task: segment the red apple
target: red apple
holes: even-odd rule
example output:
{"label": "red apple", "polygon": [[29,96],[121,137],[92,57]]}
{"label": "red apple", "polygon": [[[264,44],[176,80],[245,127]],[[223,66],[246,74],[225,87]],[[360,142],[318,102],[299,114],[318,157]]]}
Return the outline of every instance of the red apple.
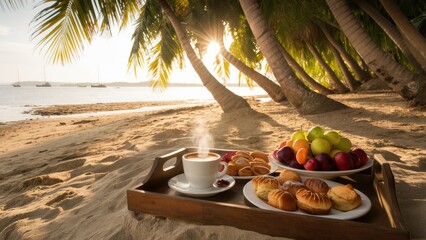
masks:
{"label": "red apple", "polygon": [[347,152],[338,152],[334,157],[333,159],[335,167],[339,170],[342,171],[346,170],[350,170],[354,168],[353,161],[351,155]]}
{"label": "red apple", "polygon": [[318,161],[314,158],[309,159],[304,165],[305,170],[314,171],[318,170]]}
{"label": "red apple", "polygon": [[361,162],[360,158],[355,152],[351,151],[347,152],[350,154],[353,162],[354,169],[360,168],[361,166]]}
{"label": "red apple", "polygon": [[318,169],[321,171],[332,171],[334,170],[334,166],[332,158],[327,154],[323,153],[319,153],[321,154],[316,155],[315,158],[317,160],[318,164]]}
{"label": "red apple", "polygon": [[368,160],[368,156],[364,150],[360,148],[354,148],[352,151],[356,153],[359,157],[361,162],[361,166],[360,167],[365,165],[366,164]]}

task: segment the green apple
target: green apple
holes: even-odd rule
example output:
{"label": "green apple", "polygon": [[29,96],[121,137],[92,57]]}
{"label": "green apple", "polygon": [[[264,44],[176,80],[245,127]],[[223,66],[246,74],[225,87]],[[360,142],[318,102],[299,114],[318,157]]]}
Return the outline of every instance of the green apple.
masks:
{"label": "green apple", "polygon": [[334,149],[330,151],[332,152],[329,153],[330,157],[332,157],[332,158],[339,152],[345,152],[340,149]]}
{"label": "green apple", "polygon": [[352,146],[352,145],[351,141],[347,138],[343,137],[339,140],[341,141],[336,145],[335,144],[335,148],[340,149],[343,151],[347,152],[347,151],[351,150]]}
{"label": "green apple", "polygon": [[329,141],[332,145],[336,145],[339,144],[341,137],[339,133],[335,131],[327,131],[325,132],[323,137]]}
{"label": "green apple", "polygon": [[314,139],[318,138],[323,137],[324,133],[324,130],[319,126],[315,126],[311,128],[310,128],[307,133],[307,136],[308,140],[312,142]]}
{"label": "green apple", "polygon": [[324,153],[329,154],[331,150],[331,145],[329,141],[324,138],[320,137],[316,138],[311,142],[311,150],[313,154],[315,156],[320,153]]}
{"label": "green apple", "polygon": [[305,139],[306,141],[306,133],[307,132],[301,130],[294,132],[291,136],[291,140],[296,141],[294,140],[301,139]]}

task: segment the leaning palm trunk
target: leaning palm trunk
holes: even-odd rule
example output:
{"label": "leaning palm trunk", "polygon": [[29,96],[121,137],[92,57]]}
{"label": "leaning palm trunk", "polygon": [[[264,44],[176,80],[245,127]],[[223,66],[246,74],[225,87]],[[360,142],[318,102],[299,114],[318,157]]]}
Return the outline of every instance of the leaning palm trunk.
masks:
{"label": "leaning palm trunk", "polygon": [[250,108],[250,107],[246,100],[241,97],[236,95],[231,91],[225,87],[210,73],[206,67],[198,57],[192,47],[184,29],[181,24],[176,17],[166,0],[158,0],[161,7],[170,21],[175,30],[179,40],[192,66],[199,76],[203,84],[211,93],[222,109],[225,113],[232,111],[236,109],[245,108]]}
{"label": "leaning palm trunk", "polygon": [[[355,0],[355,3],[375,21],[398,47],[404,54],[407,59],[420,74],[425,74],[426,65],[422,66],[417,59],[421,60],[422,58],[418,51],[411,52],[411,51],[403,38],[401,34],[394,25],[369,3],[364,0]],[[414,56],[417,55],[417,57]],[[423,63],[426,64],[426,62]]]}
{"label": "leaning palm trunk", "polygon": [[361,68],[358,64],[351,56],[348,52],[344,50],[344,49],[336,40],[326,28],[323,24],[319,24],[318,26],[319,26],[329,42],[336,48],[342,57],[350,67],[353,72],[360,82],[366,82],[366,81],[371,79],[371,75],[366,71]]}
{"label": "leaning palm trunk", "polygon": [[280,45],[272,30],[264,17],[256,0],[240,0],[240,3],[252,31],[260,48],[271,68],[276,78],[280,84],[288,100],[296,109],[300,114],[311,114],[322,113],[347,108],[347,106],[343,104],[326,97],[326,96],[312,91],[305,86],[295,75],[289,65],[288,65],[280,51]]}
{"label": "leaning palm trunk", "polygon": [[331,68],[325,61],[321,56],[321,55],[316,48],[312,44],[307,41],[305,43],[307,44],[308,48],[326,72],[330,80],[333,84],[333,85],[336,89],[338,93],[343,93],[348,92],[348,88],[343,84]]}
{"label": "leaning palm trunk", "polygon": [[426,105],[426,77],[421,75],[415,74],[409,71],[401,65],[396,62],[378,47],[372,40],[358,22],[351,10],[345,1],[337,0],[327,0],[327,3],[332,13],[343,31],[353,46],[364,60],[371,70],[373,70],[379,78],[388,83],[388,86],[398,93],[412,105]]}
{"label": "leaning palm trunk", "polygon": [[227,51],[222,44],[220,47],[220,52],[223,57],[240,71],[259,85],[275,102],[281,102],[286,100],[285,95],[280,86],[278,85],[268,78],[249,67],[242,62],[234,56],[228,51]]}
{"label": "leaning palm trunk", "polygon": [[420,53],[419,55],[415,54],[414,56],[418,60],[422,67],[426,67],[426,39],[418,32],[414,26],[409,20],[401,11],[398,7],[394,0],[380,0],[380,2],[395,23],[402,35],[406,41],[412,53],[416,52]]}
{"label": "leaning palm trunk", "polygon": [[355,91],[355,90],[359,85],[355,80],[351,73],[350,73],[341,56],[337,49],[326,39],[325,38],[326,43],[331,51],[343,75],[343,77],[345,81],[351,92]]}
{"label": "leaning palm trunk", "polygon": [[334,92],[319,83],[306,73],[306,72],[296,61],[284,48],[285,47],[280,47],[280,50],[285,59],[292,69],[306,82],[313,88],[319,92],[324,95],[332,94]]}

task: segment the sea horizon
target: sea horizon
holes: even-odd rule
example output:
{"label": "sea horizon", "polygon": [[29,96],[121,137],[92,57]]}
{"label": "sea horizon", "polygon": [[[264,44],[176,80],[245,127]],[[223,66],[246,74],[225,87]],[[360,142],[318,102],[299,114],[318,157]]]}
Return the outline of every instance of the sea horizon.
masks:
{"label": "sea horizon", "polygon": [[[132,102],[157,102],[186,101],[190,104],[196,102],[206,102],[214,100],[210,92],[202,85],[194,87],[172,86],[162,90],[145,87],[136,86],[128,87],[114,87],[108,86],[104,88],[97,88],[88,86],[84,87],[71,87],[63,86],[41,87],[30,86],[14,87],[10,85],[0,86],[0,122],[6,123],[7,122],[24,120],[41,118],[43,117],[26,113],[35,108],[57,105],[82,104]],[[266,93],[261,87],[255,87],[251,89],[248,87],[230,87],[228,88],[236,94],[242,96],[250,96],[265,95]]]}

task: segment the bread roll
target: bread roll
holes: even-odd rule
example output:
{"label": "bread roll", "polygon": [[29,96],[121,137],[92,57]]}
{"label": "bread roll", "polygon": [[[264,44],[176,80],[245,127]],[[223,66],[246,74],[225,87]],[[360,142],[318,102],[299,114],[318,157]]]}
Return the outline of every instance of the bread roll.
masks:
{"label": "bread roll", "polygon": [[302,182],[302,180],[298,173],[295,172],[287,169],[283,169],[285,170],[282,170],[278,178],[280,184],[282,184],[287,181],[289,180],[293,180],[297,181]]}
{"label": "bread roll", "polygon": [[314,215],[325,215],[329,213],[331,209],[332,205],[331,201],[326,194],[313,192],[307,189],[301,189],[297,190],[296,195],[297,201],[297,205],[301,210]]}
{"label": "bread roll", "polygon": [[279,209],[281,209],[287,211],[293,211],[297,210],[297,205],[296,200],[291,193],[288,192],[281,189],[274,189],[269,192],[268,197],[268,204]]}
{"label": "bread roll", "polygon": [[282,189],[289,192],[295,197],[296,197],[296,191],[302,188],[306,188],[306,186],[302,183],[298,181],[292,180],[288,180],[281,185],[281,189]]}
{"label": "bread roll", "polygon": [[352,185],[348,184],[344,185],[333,187],[330,189],[327,195],[331,199],[332,205],[332,207],[338,210],[343,211],[348,211],[352,210],[356,208],[360,205],[362,201],[360,195],[353,189]]}
{"label": "bread roll", "polygon": [[269,176],[257,176],[253,178],[252,183],[254,186],[256,195],[263,200],[268,201],[268,192],[274,189],[277,189],[279,185],[277,179],[273,177]]}
{"label": "bread roll", "polygon": [[304,181],[304,186],[305,184],[306,188],[316,193],[320,193],[327,194],[329,187],[327,183],[320,179],[316,178],[309,178]]}

